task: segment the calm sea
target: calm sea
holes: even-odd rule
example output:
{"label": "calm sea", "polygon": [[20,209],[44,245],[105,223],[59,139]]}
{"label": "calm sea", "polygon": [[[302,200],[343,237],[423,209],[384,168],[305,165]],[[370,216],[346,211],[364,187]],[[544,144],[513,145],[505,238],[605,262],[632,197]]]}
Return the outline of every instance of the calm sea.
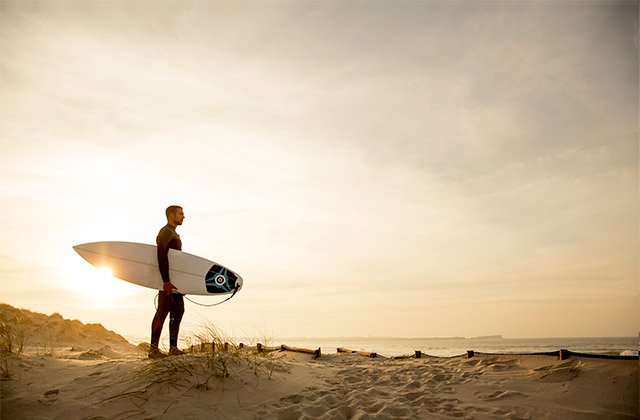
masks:
{"label": "calm sea", "polygon": [[524,353],[554,351],[561,349],[567,349],[575,352],[614,355],[625,355],[638,356],[639,346],[639,337],[561,338],[506,338],[496,337],[474,338],[346,338],[290,338],[274,339],[270,346],[282,344],[313,349],[320,347],[323,353],[335,353],[338,347],[374,352],[384,356],[391,356],[412,355],[418,349],[424,354],[435,356],[453,356],[463,354],[468,350],[490,353]]}

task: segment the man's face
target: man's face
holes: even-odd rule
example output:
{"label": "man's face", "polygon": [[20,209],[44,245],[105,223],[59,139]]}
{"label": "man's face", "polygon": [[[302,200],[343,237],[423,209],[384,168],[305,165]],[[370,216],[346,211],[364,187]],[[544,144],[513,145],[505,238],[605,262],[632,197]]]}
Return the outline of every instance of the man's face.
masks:
{"label": "man's face", "polygon": [[180,225],[182,224],[185,217],[183,209],[178,209],[177,211],[173,213],[172,218],[176,225]]}

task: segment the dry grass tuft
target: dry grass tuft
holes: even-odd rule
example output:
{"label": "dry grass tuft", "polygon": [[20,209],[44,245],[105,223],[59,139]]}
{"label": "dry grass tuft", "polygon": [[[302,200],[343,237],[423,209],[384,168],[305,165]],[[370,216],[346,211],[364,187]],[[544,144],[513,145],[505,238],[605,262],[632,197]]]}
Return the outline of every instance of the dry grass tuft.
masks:
{"label": "dry grass tuft", "polygon": [[204,322],[197,331],[183,339],[188,345],[187,354],[182,356],[171,356],[146,363],[134,371],[129,382],[141,385],[134,389],[109,397],[105,401],[116,398],[126,397],[145,402],[154,395],[171,390],[182,392],[187,392],[192,389],[206,391],[223,388],[225,380],[230,377],[237,377],[241,383],[246,372],[250,372],[258,378],[271,378],[274,371],[278,369],[276,361],[269,352],[258,353],[255,347],[240,346],[231,336],[227,335],[210,322]]}
{"label": "dry grass tuft", "polygon": [[13,336],[14,336],[12,328],[2,320],[0,320],[0,353],[11,353],[13,349]]}
{"label": "dry grass tuft", "polygon": [[[229,355],[242,360],[251,371],[257,376],[264,372],[268,373],[268,378],[272,377],[273,372],[277,367],[276,361],[272,356],[273,350],[257,352],[257,343],[252,343],[247,346],[237,343],[234,338],[226,334],[209,321],[203,323],[198,331],[185,339],[189,347],[187,352],[195,354],[218,355]],[[264,344],[263,349],[268,349],[267,345],[271,341],[263,334],[259,339],[262,344]]]}
{"label": "dry grass tuft", "polygon": [[43,356],[52,357],[56,356],[60,351],[62,347],[59,339],[54,333],[51,328],[47,328],[41,336],[37,347],[38,349],[38,353]]}
{"label": "dry grass tuft", "polygon": [[14,318],[11,323],[6,319],[6,315],[4,313],[0,313],[0,352],[11,353],[15,351],[22,353],[24,349],[25,341],[28,335],[29,330],[28,328],[20,317]]}
{"label": "dry grass tuft", "polygon": [[24,346],[24,342],[26,334],[26,330],[23,325],[18,324],[13,326],[8,322],[4,313],[0,313],[0,379],[7,379],[11,378],[12,374],[10,366],[11,354],[15,351],[22,353]]}

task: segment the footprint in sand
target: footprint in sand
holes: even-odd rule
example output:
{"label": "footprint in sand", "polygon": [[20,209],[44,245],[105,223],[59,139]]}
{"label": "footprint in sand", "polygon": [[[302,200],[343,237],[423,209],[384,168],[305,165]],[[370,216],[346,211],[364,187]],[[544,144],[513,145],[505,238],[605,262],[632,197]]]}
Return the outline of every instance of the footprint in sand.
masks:
{"label": "footprint in sand", "polygon": [[44,396],[39,399],[39,401],[47,405],[52,403],[56,401],[58,398],[59,393],[59,389],[54,389],[52,390],[47,391],[42,395]]}

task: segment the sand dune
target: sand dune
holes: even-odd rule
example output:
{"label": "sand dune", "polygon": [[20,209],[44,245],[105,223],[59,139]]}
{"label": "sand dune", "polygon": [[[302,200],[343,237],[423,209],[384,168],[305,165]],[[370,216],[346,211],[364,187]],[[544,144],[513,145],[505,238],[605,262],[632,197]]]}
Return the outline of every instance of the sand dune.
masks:
{"label": "sand dune", "polygon": [[[513,419],[630,419],[638,417],[638,360],[609,360],[574,357],[561,361],[551,356],[479,355],[473,357],[405,359],[367,358],[353,354],[333,354],[314,359],[312,355],[284,352],[257,354],[253,348],[227,352],[197,353],[151,361],[141,349],[123,342],[117,334],[95,327],[88,328],[78,321],[69,321],[43,316],[44,325],[51,325],[58,336],[73,343],[71,347],[61,347],[51,356],[44,355],[37,347],[26,346],[22,353],[4,353],[3,358],[11,376],[2,381],[1,419],[158,419],[162,418],[281,419],[453,418],[482,419],[506,418]],[[60,331],[57,326],[78,329],[74,331]]]}
{"label": "sand dune", "polygon": [[100,324],[85,324],[78,320],[72,320],[64,319],[58,312],[49,316],[23,309],[15,308],[9,305],[0,303],[0,322],[10,328],[14,336],[13,344],[16,348],[21,344],[28,347],[47,349],[59,349],[65,347],[90,348],[98,346],[123,347],[127,349],[132,346],[127,340],[118,334],[105,328]]}

